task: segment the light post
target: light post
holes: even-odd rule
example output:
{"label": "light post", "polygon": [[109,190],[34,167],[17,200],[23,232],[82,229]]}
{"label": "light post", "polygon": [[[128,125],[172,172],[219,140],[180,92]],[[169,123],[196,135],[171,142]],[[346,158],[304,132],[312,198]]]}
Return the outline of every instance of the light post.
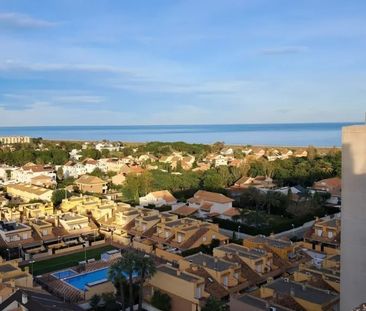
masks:
{"label": "light post", "polygon": [[33,265],[35,261],[32,259],[28,262],[31,264],[31,274],[33,278],[34,276],[34,265]]}
{"label": "light post", "polygon": [[240,232],[241,226],[239,224],[238,229],[238,237],[240,240]]}
{"label": "light post", "polygon": [[85,264],[84,262],[85,267],[85,271],[86,271],[87,265],[87,257],[86,250],[87,246],[85,241],[83,245],[84,247],[84,260]]}
{"label": "light post", "polygon": [[7,248],[6,250],[7,252],[7,259],[9,262],[10,258],[10,249]]}

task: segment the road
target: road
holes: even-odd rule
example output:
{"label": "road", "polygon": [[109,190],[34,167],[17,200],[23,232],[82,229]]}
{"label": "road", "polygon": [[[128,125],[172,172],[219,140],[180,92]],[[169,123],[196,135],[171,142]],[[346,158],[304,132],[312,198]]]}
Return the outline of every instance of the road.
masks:
{"label": "road", "polygon": [[[305,233],[312,227],[315,222],[315,220],[314,220],[303,224],[302,226],[291,229],[287,231],[282,232],[274,235],[274,237],[279,238],[287,238],[289,239],[295,237],[301,239],[303,238]],[[328,220],[335,217],[340,217],[340,213],[332,215],[331,215],[320,218],[322,220]]]}
{"label": "road", "polygon": [[[279,239],[283,238],[288,239],[295,237],[299,239],[303,238],[305,233],[312,227],[315,222],[315,220],[304,223],[302,226],[291,229],[290,230],[275,234],[274,237]],[[226,235],[231,238],[233,234],[233,231],[226,229],[220,228],[220,233]],[[235,231],[236,237],[242,239],[248,238],[252,236],[251,235]],[[340,213],[332,215],[323,217],[322,216],[321,220],[328,220],[334,217],[340,216]]]}

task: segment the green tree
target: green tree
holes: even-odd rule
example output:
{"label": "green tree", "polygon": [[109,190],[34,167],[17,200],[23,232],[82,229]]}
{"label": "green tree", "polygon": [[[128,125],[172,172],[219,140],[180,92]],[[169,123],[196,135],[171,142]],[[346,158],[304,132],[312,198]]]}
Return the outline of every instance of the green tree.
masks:
{"label": "green tree", "polygon": [[169,295],[158,290],[155,290],[151,300],[151,304],[156,308],[162,311],[170,311],[171,309],[171,298]]}
{"label": "green tree", "polygon": [[64,189],[58,189],[54,191],[53,191],[51,200],[53,203],[55,207],[60,205],[63,199],[68,198],[72,195],[66,190]]}
{"label": "green tree", "polygon": [[125,304],[124,289],[124,285],[126,281],[124,274],[124,266],[121,260],[120,258],[120,260],[111,265],[108,272],[108,277],[111,282],[117,287],[118,287],[120,298],[122,310],[125,310]]}
{"label": "green tree", "polygon": [[127,251],[120,260],[121,269],[127,276],[127,280],[129,288],[129,305],[130,311],[133,311],[134,300],[133,291],[133,286],[134,274],[138,268],[136,264],[137,264],[138,260],[136,253],[135,253],[131,251]]}
{"label": "green tree", "polygon": [[93,311],[97,311],[98,309],[99,304],[101,300],[101,297],[99,295],[95,294],[95,296],[94,294],[90,300],[90,303],[89,303]]}
{"label": "green tree", "polygon": [[140,280],[139,293],[138,310],[140,311],[142,310],[143,294],[143,289],[145,281],[153,276],[156,272],[156,268],[154,260],[149,256],[140,254],[142,255],[137,256],[136,259],[136,265]]}
{"label": "green tree", "polygon": [[218,300],[215,298],[211,296],[207,299],[207,301],[205,305],[202,309],[202,311],[223,311],[226,309],[225,305],[222,301]]}

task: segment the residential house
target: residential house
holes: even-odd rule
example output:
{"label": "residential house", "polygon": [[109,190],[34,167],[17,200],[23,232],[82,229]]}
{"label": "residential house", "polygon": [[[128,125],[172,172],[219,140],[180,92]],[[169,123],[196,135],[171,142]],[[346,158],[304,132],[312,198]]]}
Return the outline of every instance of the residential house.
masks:
{"label": "residential house", "polygon": [[302,283],[326,290],[333,291],[339,293],[340,291],[340,267],[327,268],[323,266],[318,266],[311,264],[300,264],[298,268],[294,273],[293,278],[294,276],[294,281]]}
{"label": "residential house", "polygon": [[57,183],[55,179],[54,179],[49,176],[43,175],[39,175],[32,178],[31,177],[30,183],[33,185],[48,188],[53,188],[55,187]]}
{"label": "residential house", "polygon": [[[33,278],[29,271],[29,267],[22,269],[18,266],[18,262],[15,260],[5,261],[0,258],[0,285],[4,285],[9,287],[13,289],[16,287],[33,288]],[[9,310],[13,309],[5,309],[1,308],[2,311]],[[0,307],[1,307],[1,303],[6,299],[0,301]]]}
{"label": "residential house", "polygon": [[222,194],[218,193],[200,190],[195,193],[193,197],[187,200],[189,207],[198,209],[200,214],[203,216],[208,217],[218,216],[222,218],[230,218],[235,215],[239,215],[238,210],[232,207],[232,203],[234,200]]}
{"label": "residential house", "polygon": [[56,174],[53,166],[47,165],[37,165],[33,163],[27,163],[27,164],[18,169],[15,169],[11,171],[11,179],[13,182],[30,184],[32,179],[33,178],[41,175],[51,177],[49,178],[55,181],[56,181]]}
{"label": "residential house", "polygon": [[258,236],[248,237],[243,240],[243,245],[246,247],[256,249],[266,249],[276,254],[283,259],[287,260],[295,255],[296,248],[295,244],[290,241],[280,240],[282,239],[277,239],[273,237],[267,237],[263,235],[256,235]]}
{"label": "residential house", "polygon": [[329,193],[332,197],[326,202],[328,203],[336,205],[340,205],[341,197],[341,178],[337,177],[333,177],[333,178],[324,179],[316,182],[313,184],[312,189],[316,191]]}
{"label": "residential house", "polygon": [[72,305],[44,291],[26,289],[22,288],[16,288],[12,289],[12,293],[5,299],[0,302],[0,310],[9,311],[19,310],[26,311],[31,311],[35,310],[40,311],[47,311],[51,310],[51,308],[59,310],[78,311],[84,310],[76,305]]}
{"label": "residential house", "polygon": [[226,261],[221,258],[212,256],[207,254],[198,253],[193,255],[186,257],[179,262],[179,269],[185,271],[196,266],[200,267],[207,271],[210,275],[215,280],[226,289],[237,286],[240,283],[241,269],[239,264]]}
{"label": "residential house", "polygon": [[147,300],[151,299],[155,291],[160,291],[169,295],[171,299],[171,310],[178,311],[200,311],[204,303],[204,298],[208,298],[208,294],[205,290],[205,282],[204,278],[198,276],[178,269],[169,265],[162,265],[158,267],[156,272],[148,282],[147,288],[148,294]]}
{"label": "residential house", "polygon": [[81,163],[80,162],[68,161],[67,163],[62,166],[64,179],[65,178],[78,178],[78,177],[86,174],[87,172],[87,168]]}
{"label": "residential house", "polygon": [[83,160],[82,163],[84,166],[86,170],[87,174],[88,174],[92,173],[95,169],[99,167],[98,165],[98,161],[95,160],[91,158],[87,158]]}
{"label": "residential house", "polygon": [[308,154],[307,150],[302,149],[298,149],[294,152],[293,156],[297,158],[303,158],[308,156]]}
{"label": "residential house", "polygon": [[234,154],[234,152],[233,148],[229,147],[225,147],[221,149],[220,154],[226,156],[230,156]]}
{"label": "residential house", "polygon": [[82,158],[81,151],[82,150],[72,149],[69,153],[70,159],[73,160],[78,161]]}
{"label": "residential house", "polygon": [[212,240],[218,240],[220,244],[224,244],[228,242],[229,238],[219,232],[219,225],[188,218],[182,218],[177,220],[160,222],[156,226],[156,231],[150,238],[154,241],[163,246],[167,246],[177,248],[181,250],[184,250],[198,247],[202,245],[207,245],[211,244]]}
{"label": "residential house", "polygon": [[160,190],[162,191],[157,191],[148,193],[146,196],[142,197],[139,198],[139,202],[141,206],[156,205],[154,206],[160,207],[166,205],[171,205],[171,206],[177,203],[177,199],[167,190]]}
{"label": "residential house", "polygon": [[73,213],[66,213],[58,217],[58,221],[61,226],[70,234],[78,234],[82,233],[91,232],[92,230],[90,226],[89,225],[89,221],[88,217],[80,215]]}
{"label": "residential house", "polygon": [[264,299],[248,294],[241,294],[237,295],[230,295],[230,311],[293,311],[293,309],[288,308],[272,302],[269,300]]}
{"label": "residential house", "polygon": [[225,258],[226,257],[230,259],[234,255],[238,256],[242,262],[243,262],[248,266],[254,271],[259,274],[264,274],[272,271],[274,267],[273,262],[273,254],[262,249],[258,249],[250,248],[239,245],[232,243],[229,244],[220,246],[221,247],[216,247],[213,251],[214,256],[221,258]]}
{"label": "residential house", "polygon": [[327,252],[328,251],[334,253],[334,249],[339,249],[340,245],[341,223],[339,217],[335,217],[327,220],[321,220],[317,219],[314,224],[312,228],[305,234],[304,239],[305,241],[310,243],[313,249]]}
{"label": "residential house", "polygon": [[339,295],[328,290],[324,290],[311,286],[290,280],[287,278],[280,278],[273,281],[269,281],[266,285],[262,286],[256,293],[256,295],[263,299],[273,299],[273,297],[282,301],[282,304],[286,304],[296,310],[315,311],[338,310],[339,306]]}
{"label": "residential house", "polygon": [[23,204],[19,205],[19,209],[23,211],[23,216],[28,219],[33,218],[43,218],[48,216],[53,215],[54,210],[53,203],[49,202],[50,203],[33,203]]}
{"label": "residential house", "polygon": [[107,182],[103,180],[98,177],[89,175],[84,175],[75,181],[76,186],[78,187],[81,192],[85,192],[96,193],[105,194],[107,191]]}
{"label": "residential house", "polygon": [[12,197],[16,198],[20,198],[26,202],[28,202],[32,200],[37,200],[46,201],[50,202],[52,197],[53,191],[53,190],[36,186],[25,184],[11,184],[13,185],[8,185],[6,188],[7,193]]}
{"label": "residential house", "polygon": [[223,166],[227,166],[228,164],[229,158],[226,156],[221,155],[217,155],[215,158],[214,163],[215,167]]}
{"label": "residential house", "polygon": [[0,221],[0,235],[1,239],[5,242],[8,247],[18,247],[18,245],[23,244],[23,243],[33,241],[32,234],[32,228],[28,225],[13,221],[10,222]]}
{"label": "residential house", "polygon": [[272,178],[264,176],[261,176],[251,177],[244,176],[237,180],[232,187],[233,188],[240,188],[245,189],[250,187],[261,188],[271,189],[275,187],[276,186],[273,182]]}
{"label": "residential house", "polygon": [[63,199],[60,208],[63,212],[67,212],[76,209],[77,205],[93,204],[97,204],[102,200],[99,198],[94,196],[86,195],[81,195],[79,196],[71,196],[73,197]]}

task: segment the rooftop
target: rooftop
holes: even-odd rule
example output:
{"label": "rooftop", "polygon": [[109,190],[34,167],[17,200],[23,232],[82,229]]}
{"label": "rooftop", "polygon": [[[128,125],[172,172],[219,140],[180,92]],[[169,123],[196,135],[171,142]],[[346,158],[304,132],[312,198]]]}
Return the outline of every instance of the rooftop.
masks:
{"label": "rooftop", "polygon": [[270,288],[277,292],[277,293],[289,295],[317,304],[323,305],[337,300],[339,297],[338,295],[329,291],[317,289],[318,288],[313,287],[286,279],[282,278],[276,280],[271,283],[265,285],[265,287]]}
{"label": "rooftop", "polygon": [[223,260],[206,254],[200,253],[186,257],[185,259],[190,262],[197,265],[210,268],[210,269],[218,271],[224,271],[229,269],[234,265],[231,263]]}
{"label": "rooftop", "polygon": [[200,278],[193,275],[189,274],[185,272],[180,271],[177,269],[167,265],[162,265],[157,268],[157,270],[163,272],[172,276],[175,276],[189,282],[195,282],[200,281]]}

